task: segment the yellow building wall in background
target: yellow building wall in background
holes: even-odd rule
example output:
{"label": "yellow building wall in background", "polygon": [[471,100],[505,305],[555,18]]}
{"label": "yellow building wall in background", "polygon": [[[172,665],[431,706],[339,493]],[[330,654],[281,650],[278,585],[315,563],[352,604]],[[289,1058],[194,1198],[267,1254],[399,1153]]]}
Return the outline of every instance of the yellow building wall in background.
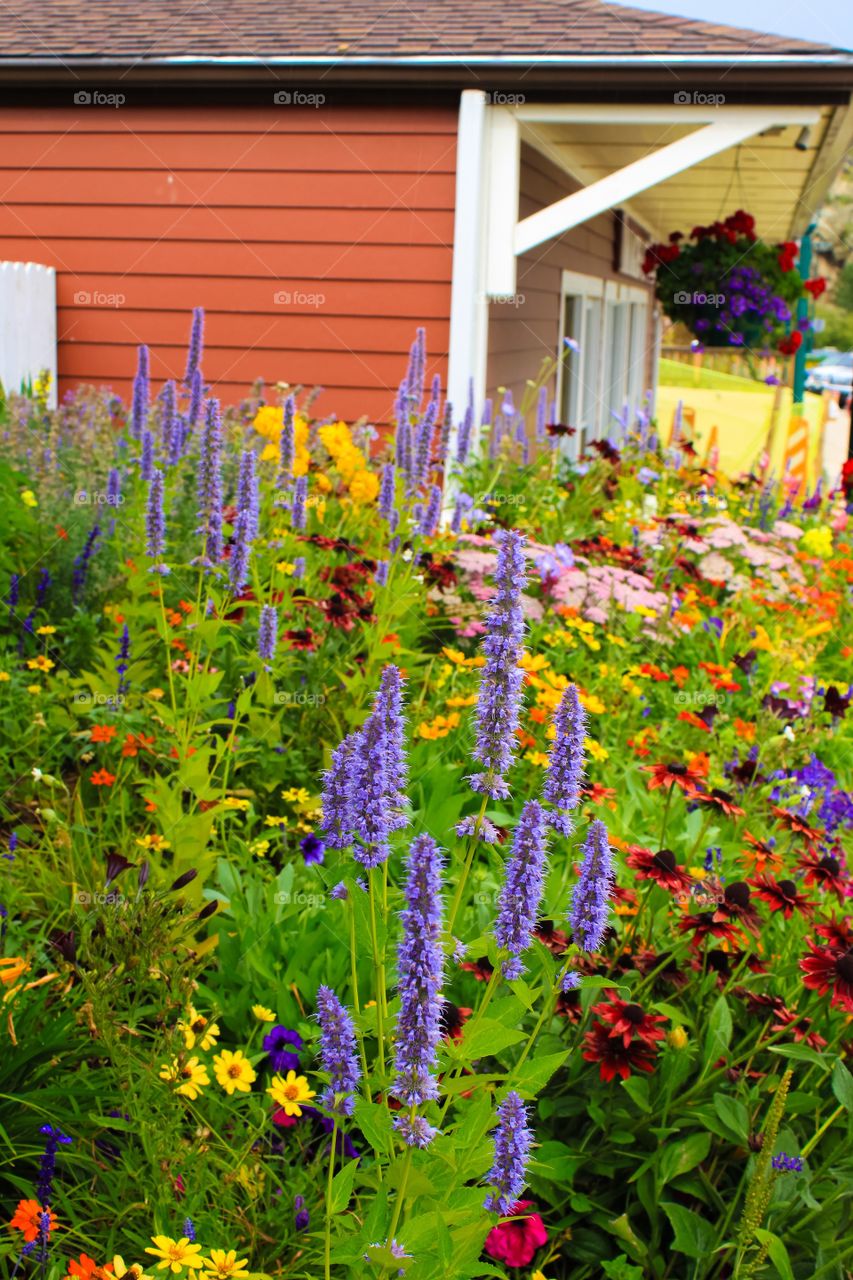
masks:
{"label": "yellow building wall in background", "polygon": [[[792,393],[790,388],[770,388],[751,391],[726,391],[665,385],[657,388],[656,413],[660,435],[664,444],[668,443],[677,404],[681,400],[685,409],[694,411],[693,438],[700,460],[704,459],[713,430],[716,426],[720,470],[731,476],[754,469],[767,443],[777,391],[780,397],[770,464],[778,479],[784,474],[787,442],[792,413]],[[807,396],[802,412],[808,423],[808,450],[807,473],[808,484],[813,488],[818,478],[824,406],[821,397]]]}

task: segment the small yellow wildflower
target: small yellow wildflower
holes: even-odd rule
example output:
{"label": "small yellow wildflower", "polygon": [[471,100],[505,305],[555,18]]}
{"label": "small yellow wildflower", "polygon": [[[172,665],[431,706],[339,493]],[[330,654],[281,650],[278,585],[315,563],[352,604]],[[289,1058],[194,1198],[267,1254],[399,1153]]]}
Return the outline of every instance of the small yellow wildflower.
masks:
{"label": "small yellow wildflower", "polygon": [[37,670],[47,674],[55,667],[55,663],[44,655],[41,654],[34,658],[27,660],[27,667],[31,670]]}
{"label": "small yellow wildflower", "polygon": [[146,696],[156,701],[162,700],[165,695],[165,691],[162,688],[156,687],[146,692]]}
{"label": "small yellow wildflower", "polygon": [[547,767],[549,763],[549,756],[545,753],[537,751],[527,751],[524,756],[524,759],[537,766],[542,767]]}
{"label": "small yellow wildflower", "polygon": [[250,854],[260,857],[264,857],[270,848],[270,841],[258,839],[250,843],[249,848]]}
{"label": "small yellow wildflower", "polygon": [[288,576],[293,574],[295,566],[290,562],[282,560],[276,564],[276,571]]}
{"label": "small yellow wildflower", "polygon": [[295,1070],[290,1070],[285,1078],[279,1074],[273,1075],[272,1084],[266,1091],[284,1112],[288,1116],[302,1116],[301,1105],[309,1102],[315,1095],[315,1091],[310,1089],[306,1078],[302,1076],[297,1076]]}
{"label": "small yellow wildflower", "polygon": [[604,714],[607,709],[605,705],[597,695],[592,695],[579,692],[579,700],[583,707],[592,714]]}
{"label": "small yellow wildflower", "polygon": [[258,1076],[241,1050],[232,1051],[224,1050],[213,1058],[214,1071],[217,1081],[230,1097],[235,1091],[244,1092],[250,1092],[251,1086]]}
{"label": "small yellow wildflower", "polygon": [[833,547],[832,530],[827,526],[822,526],[806,530],[798,544],[807,554],[826,559],[832,555]]}
{"label": "small yellow wildflower", "polygon": [[113,1273],[117,1280],[152,1280],[151,1276],[145,1273],[142,1265],[138,1264],[127,1265],[121,1255],[114,1255],[112,1262]]}
{"label": "small yellow wildflower", "polygon": [[367,470],[358,470],[349,485],[349,496],[356,503],[360,505],[366,505],[375,502],[379,489],[379,480],[376,474]]}
{"label": "small yellow wildflower", "polygon": [[171,1064],[164,1064],[158,1074],[161,1079],[178,1084],[177,1093],[187,1097],[191,1100],[195,1100],[203,1087],[210,1084],[210,1079],[206,1067],[197,1057],[193,1056],[182,1065],[176,1057]]}
{"label": "small yellow wildflower", "polygon": [[460,723],[460,715],[454,711],[448,716],[438,715],[430,722],[424,721],[418,727],[417,733],[422,738],[429,740],[434,740],[445,737]]}
{"label": "small yellow wildflower", "polygon": [[229,1250],[226,1254],[225,1250],[211,1249],[209,1258],[202,1259],[205,1269],[202,1273],[204,1280],[230,1280],[231,1277],[247,1275],[248,1260],[244,1259],[237,1260],[236,1250]]}
{"label": "small yellow wildflower", "polygon": [[307,804],[310,800],[310,793],[304,788],[291,788],[281,793],[281,798],[287,802],[293,804]]}
{"label": "small yellow wildflower", "polygon": [[135,842],[138,847],[148,850],[162,851],[171,847],[170,842],[158,833],[151,833],[139,838],[137,838]]}
{"label": "small yellow wildflower", "polygon": [[55,626],[49,625],[45,625],[38,628],[36,633],[39,635],[52,635],[56,633],[57,629]]}
{"label": "small yellow wildflower", "polygon": [[26,691],[31,694],[34,695],[40,694],[42,691],[42,686],[35,684],[30,685],[26,686]]}
{"label": "small yellow wildflower", "polygon": [[264,819],[264,824],[268,827],[272,827],[282,829],[287,826],[287,821],[280,816],[268,815]]}
{"label": "small yellow wildflower", "polygon": [[657,618],[657,613],[655,610],[643,605],[637,605],[633,611],[636,614],[643,617],[652,619]]}
{"label": "small yellow wildflower", "polygon": [[220,1029],[217,1023],[212,1023],[190,1006],[185,1020],[177,1022],[177,1028],[184,1036],[185,1047],[189,1050],[198,1047],[203,1050],[208,1050],[214,1046],[220,1034]]}
{"label": "small yellow wildflower", "polygon": [[666,1038],[669,1046],[676,1050],[681,1050],[685,1048],[688,1042],[688,1038],[687,1034],[682,1026],[676,1026],[669,1031]]}
{"label": "small yellow wildflower", "polygon": [[592,758],[598,762],[606,761],[609,757],[609,752],[595,740],[588,737],[585,740],[585,746],[588,753]]}
{"label": "small yellow wildflower", "polygon": [[201,1245],[189,1241],[188,1236],[176,1241],[168,1236],[151,1236],[155,1248],[147,1247],[145,1252],[159,1259],[156,1265],[157,1270],[169,1270],[177,1276],[185,1269],[192,1271],[200,1270],[202,1265]]}
{"label": "small yellow wildflower", "polygon": [[34,508],[38,506],[38,501],[31,489],[26,489],[21,492],[21,498],[25,505],[31,508]]}
{"label": "small yellow wildflower", "polygon": [[10,674],[4,670],[0,672],[0,682],[6,682],[11,679]]}
{"label": "small yellow wildflower", "polygon": [[226,809],[245,812],[249,809],[250,803],[248,799],[238,797],[226,796],[223,803]]}
{"label": "small yellow wildflower", "polygon": [[274,1012],[268,1008],[259,1004],[252,1005],[252,1013],[260,1022],[274,1022],[276,1016]]}

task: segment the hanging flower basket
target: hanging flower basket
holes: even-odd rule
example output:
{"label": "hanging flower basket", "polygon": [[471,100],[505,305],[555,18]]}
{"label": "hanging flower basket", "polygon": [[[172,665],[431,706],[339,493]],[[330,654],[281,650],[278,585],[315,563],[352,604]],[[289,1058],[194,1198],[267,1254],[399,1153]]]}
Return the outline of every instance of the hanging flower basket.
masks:
{"label": "hanging flower basket", "polygon": [[796,304],[806,288],[812,293],[817,282],[803,282],[795,265],[798,248],[794,241],[771,247],[756,237],[754,218],[741,209],[723,221],[694,228],[687,240],[680,231],[671,233],[668,243],[653,245],[647,250],[643,268],[647,275],[655,274],[656,295],[670,321],[683,323],[701,344],[708,347],[740,347],[760,352],[775,345],[782,354],[792,354],[802,343],[802,333],[794,327]]}

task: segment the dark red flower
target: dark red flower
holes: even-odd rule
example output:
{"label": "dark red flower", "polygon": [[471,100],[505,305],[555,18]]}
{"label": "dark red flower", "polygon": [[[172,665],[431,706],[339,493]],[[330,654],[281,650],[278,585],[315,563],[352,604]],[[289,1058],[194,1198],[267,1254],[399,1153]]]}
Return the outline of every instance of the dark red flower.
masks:
{"label": "dark red flower", "polygon": [[615,1037],[621,1037],[624,1046],[627,1048],[634,1036],[650,1047],[654,1047],[654,1042],[664,1039],[664,1033],[657,1024],[666,1022],[667,1018],[646,1013],[639,1004],[630,1003],[617,998],[602,1004],[593,1006],[593,1012],[612,1028],[610,1034]]}
{"label": "dark red flower", "polygon": [[482,957],[474,962],[464,962],[459,966],[462,970],[473,973],[478,981],[485,982],[489,981],[493,972],[493,967],[487,957]]}
{"label": "dark red flower", "polygon": [[811,851],[799,860],[798,865],[800,869],[804,871],[804,884],[811,886],[816,886],[834,893],[842,903],[846,896],[846,884],[841,874],[841,864],[838,858],[831,853],[818,858],[815,852]]}
{"label": "dark red flower", "polygon": [[485,1242],[484,1249],[487,1254],[513,1267],[521,1267],[529,1265],[538,1249],[547,1243],[548,1235],[541,1218],[537,1213],[525,1214],[524,1211],[531,1207],[533,1201],[519,1201],[513,1205],[512,1215],[523,1215],[500,1223],[489,1232]]}
{"label": "dark red flower", "polygon": [[803,287],[816,301],[825,291],[827,286],[825,278],[814,278],[803,282]]}
{"label": "dark red flower", "polygon": [[465,1023],[472,1014],[472,1008],[457,1006],[447,999],[443,1002],[440,1018],[441,1030],[445,1036],[453,1040],[461,1040]]}
{"label": "dark red flower", "polygon": [[281,637],[283,641],[287,642],[287,647],[295,650],[308,651],[314,651],[317,647],[317,643],[314,632],[309,628],[298,630],[291,630],[283,632]]}
{"label": "dark red flower", "polygon": [[784,1001],[778,996],[762,993],[752,992],[742,987],[734,988],[734,993],[745,1001],[748,1011],[751,1015],[766,1017],[770,1016],[777,1017],[785,1008]]}
{"label": "dark red flower", "polygon": [[844,952],[832,947],[821,948],[809,938],[806,942],[811,954],[800,960],[800,967],[806,975],[803,981],[805,986],[823,995],[832,990],[831,1005],[845,1009],[849,1013],[853,1013],[853,949]]}
{"label": "dark red flower", "polygon": [[736,804],[731,794],[719,788],[713,788],[707,792],[700,792],[690,798],[697,803],[715,806],[728,816],[743,816],[745,811],[740,806]]}
{"label": "dark red flower", "polygon": [[655,1051],[642,1041],[633,1041],[626,1046],[622,1037],[612,1035],[609,1027],[600,1022],[595,1022],[591,1030],[584,1035],[585,1048],[582,1055],[585,1060],[600,1063],[600,1078],[606,1082],[612,1081],[617,1074],[624,1080],[629,1078],[633,1070],[648,1072],[653,1072],[655,1065]]}
{"label": "dark red flower", "polygon": [[563,931],[556,928],[554,922],[546,919],[540,921],[534,930],[534,936],[540,941],[556,956],[563,956],[568,949],[569,945],[568,935]]}
{"label": "dark red flower", "polygon": [[807,915],[811,912],[813,905],[808,899],[799,893],[796,883],[788,879],[777,881],[768,876],[760,876],[749,882],[755,889],[755,896],[762,900],[774,911],[782,911],[785,919],[789,919],[795,910]]}
{"label": "dark red flower", "polygon": [[825,832],[820,829],[812,828],[800,815],[789,809],[775,805],[771,807],[773,813],[789,831],[802,836],[810,844],[816,843],[825,837]]}
{"label": "dark red flower", "polygon": [[675,854],[670,849],[661,849],[656,854],[641,846],[631,845],[626,858],[627,865],[637,871],[639,880],[651,880],[672,893],[688,891],[692,882],[690,877],[683,868],[677,865]]}
{"label": "dark red flower", "polygon": [[817,1051],[825,1048],[828,1042],[816,1032],[811,1030],[812,1023],[810,1019],[800,1015],[795,1011],[783,1006],[776,1014],[776,1022],[771,1026],[771,1031],[779,1031],[789,1028],[793,1031],[795,1043],[805,1042],[808,1046]]}
{"label": "dark red flower", "polygon": [[840,921],[831,920],[815,926],[815,931],[821,937],[832,947],[841,952],[853,949],[853,929],[845,918]]}
{"label": "dark red flower", "polygon": [[678,922],[677,928],[681,932],[687,933],[692,931],[691,946],[698,946],[703,939],[709,936],[727,941],[736,946],[743,941],[743,937],[735,926],[727,920],[717,919],[716,912],[709,911],[686,916]]}
{"label": "dark red flower", "polygon": [[567,993],[559,992],[555,1010],[557,1016],[564,1017],[573,1024],[579,1023],[583,1015],[580,990],[572,990]]}
{"label": "dark red flower", "polygon": [[750,902],[750,892],[749,885],[743,881],[735,881],[726,885],[723,892],[723,903],[718,902],[715,913],[718,918],[736,920],[752,931],[757,932],[760,925],[760,917]]}
{"label": "dark red flower", "polygon": [[666,787],[677,786],[684,792],[691,795],[698,790],[702,782],[702,775],[691,766],[678,763],[660,764],[642,766],[643,770],[649,772],[652,776],[648,783],[648,789],[653,790],[660,787]]}

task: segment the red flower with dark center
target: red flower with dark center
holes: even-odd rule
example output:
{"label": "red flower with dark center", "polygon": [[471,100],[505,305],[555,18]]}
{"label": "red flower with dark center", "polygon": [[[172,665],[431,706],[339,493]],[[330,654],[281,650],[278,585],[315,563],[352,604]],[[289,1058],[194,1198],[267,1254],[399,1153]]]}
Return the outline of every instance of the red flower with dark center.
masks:
{"label": "red flower with dark center", "polygon": [[758,874],[763,873],[768,866],[775,871],[781,869],[783,864],[782,857],[770,844],[755,837],[750,832],[744,831],[744,839],[752,846],[751,850],[743,850],[745,856],[754,862],[755,869]]}
{"label": "red flower with dark center", "polygon": [[749,1013],[754,1016],[768,1017],[769,1016],[778,1017],[785,1008],[784,1002],[780,997],[768,994],[752,992],[743,987],[736,987],[733,992],[745,1001]]}
{"label": "red flower with dark center", "polygon": [[585,1048],[582,1055],[585,1060],[600,1063],[600,1079],[609,1083],[618,1074],[622,1080],[628,1079],[633,1071],[654,1072],[656,1052],[643,1041],[632,1041],[626,1046],[623,1038],[611,1034],[610,1028],[603,1023],[596,1021],[590,1031],[584,1035]]}
{"label": "red flower with dark center", "polygon": [[457,1006],[446,999],[443,1004],[440,1019],[441,1029],[446,1038],[457,1041],[461,1040],[465,1023],[472,1014],[472,1008]]}
{"label": "red flower with dark center", "polygon": [[565,993],[561,992],[558,997],[555,1009],[557,1016],[564,1017],[573,1024],[579,1023],[583,1015],[580,990],[575,990]]}
{"label": "red flower with dark center", "polygon": [[774,911],[782,911],[785,919],[789,919],[795,910],[800,911],[805,915],[811,912],[813,905],[808,899],[799,893],[796,883],[788,878],[778,882],[767,876],[760,876],[748,882],[755,888],[755,896],[764,902]]}
{"label": "red flower with dark center", "polygon": [[667,1018],[646,1013],[639,1004],[629,1003],[620,999],[614,999],[608,1002],[593,1006],[593,1010],[603,1021],[611,1026],[611,1036],[617,1037],[621,1036],[624,1046],[628,1047],[634,1036],[650,1047],[654,1048],[654,1042],[664,1039],[664,1033],[657,1024],[666,1022]]}
{"label": "red flower with dark center", "polygon": [[705,937],[709,936],[730,942],[736,946],[743,942],[743,937],[735,926],[726,920],[717,920],[715,912],[703,912],[693,915],[688,915],[678,922],[677,928],[681,932],[687,933],[692,931],[691,946],[697,947]]}
{"label": "red flower with dark center", "polygon": [[702,775],[691,766],[678,763],[660,764],[641,767],[652,775],[648,783],[648,789],[653,790],[660,787],[670,787],[677,786],[684,792],[691,795],[698,789],[702,779]]}
{"label": "red flower with dark center", "polygon": [[563,931],[556,928],[554,922],[550,920],[541,920],[534,930],[534,936],[540,941],[556,956],[562,956],[567,951],[569,944],[568,935]]}
{"label": "red flower with dark center", "polygon": [[735,881],[725,886],[722,903],[718,902],[715,914],[719,918],[737,920],[752,931],[757,933],[760,925],[760,917],[750,902],[750,892],[749,885],[743,881]]}
{"label": "red flower with dark center", "polygon": [[719,788],[714,788],[707,792],[701,792],[691,798],[697,803],[715,806],[728,816],[744,816],[744,810],[736,804],[731,794]]}
{"label": "red flower with dark center", "polygon": [[853,949],[853,929],[846,919],[839,921],[832,920],[816,925],[815,932],[821,937],[832,947],[841,952]]}
{"label": "red flower with dark center", "polygon": [[825,837],[825,831],[813,828],[799,815],[792,811],[783,807],[774,805],[771,809],[773,813],[789,831],[802,836],[810,844],[816,843]]}
{"label": "red flower with dark center", "polygon": [[639,880],[652,880],[662,887],[673,893],[690,890],[691,878],[682,867],[678,866],[673,852],[667,848],[654,853],[644,847],[631,845],[626,860],[627,865],[637,871]]}
{"label": "red flower with dark center", "polygon": [[838,858],[831,854],[818,858],[814,852],[799,859],[798,867],[805,872],[803,879],[805,884],[809,886],[813,885],[834,893],[842,903],[846,897],[846,884],[841,875],[841,864]]}
{"label": "red flower with dark center", "polygon": [[633,958],[634,967],[644,978],[657,969],[653,983],[660,982],[667,982],[678,987],[684,986],[689,980],[688,976],[680,970],[677,959],[669,953],[658,954],[648,948],[637,952]]}
{"label": "red flower with dark center", "polygon": [[513,1220],[501,1222],[489,1232],[484,1245],[484,1251],[490,1256],[498,1259],[513,1267],[528,1266],[539,1248],[548,1242],[547,1232],[540,1216],[535,1213],[525,1215],[524,1211],[531,1207],[533,1201],[519,1201],[513,1205],[512,1212],[515,1216]]}
{"label": "red flower with dark center", "polygon": [[493,972],[493,968],[487,957],[482,957],[474,962],[464,962],[459,966],[462,970],[473,973],[478,981],[485,982],[489,981]]}
{"label": "red flower with dark center", "polygon": [[287,647],[295,650],[306,651],[313,651],[317,649],[317,644],[314,633],[309,627],[301,630],[290,630],[282,633],[282,640],[287,642]]}
{"label": "red flower with dark center", "polygon": [[810,939],[806,939],[811,954],[800,960],[800,967],[806,975],[803,981],[806,987],[817,991],[821,995],[825,995],[831,988],[832,992],[831,1004],[853,1014],[853,949],[844,952],[831,947],[821,948]]}
{"label": "red flower with dark center", "polygon": [[825,1048],[828,1042],[816,1032],[811,1030],[812,1023],[810,1019],[784,1007],[776,1015],[777,1021],[771,1026],[771,1031],[781,1031],[787,1028],[791,1028],[796,1043],[805,1042],[808,1046],[817,1051]]}

